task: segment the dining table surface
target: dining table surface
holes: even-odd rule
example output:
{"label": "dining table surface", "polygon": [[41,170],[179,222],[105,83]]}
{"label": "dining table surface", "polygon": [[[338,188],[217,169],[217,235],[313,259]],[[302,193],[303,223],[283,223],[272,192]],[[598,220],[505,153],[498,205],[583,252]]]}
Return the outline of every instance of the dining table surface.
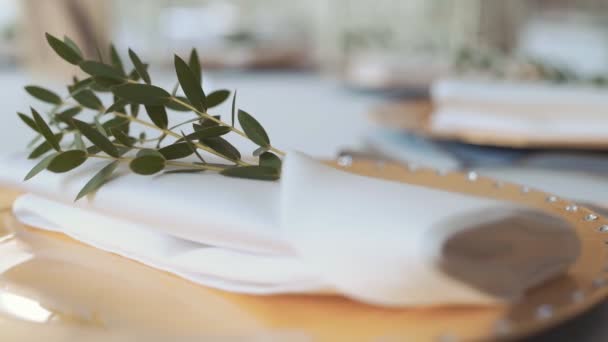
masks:
{"label": "dining table surface", "polygon": [[[297,150],[322,159],[334,159],[342,149],[355,149],[364,147],[366,135],[375,128],[368,115],[370,110],[386,101],[387,95],[346,88],[342,83],[331,78],[308,72],[263,72],[232,71],[228,72],[209,72],[208,79],[213,88],[238,89],[238,102],[240,107],[255,115],[258,120],[263,123],[275,146],[280,146],[285,150]],[[29,97],[23,89],[24,85],[33,84],[46,85],[51,89],[61,90],[60,83],[37,76],[24,71],[0,71],[0,91],[4,112],[0,117],[0,154],[22,152],[33,134],[19,120],[15,112],[28,110],[30,105],[41,105]],[[608,300],[582,315],[546,332],[528,339],[532,341],[599,341],[608,340],[608,326],[604,323],[608,318]],[[567,182],[568,193],[577,194],[580,199],[591,198],[596,203],[608,195],[608,178],[596,177],[595,181],[598,186],[589,186],[588,176],[583,173],[569,175]],[[536,180],[543,183],[542,174],[529,178],[517,171],[503,172],[497,170],[495,175],[511,181]],[[174,81],[172,76],[161,72],[160,82],[170,88]],[[560,180],[554,177],[551,184],[529,184],[547,190],[555,183],[559,186]],[[358,325],[365,325],[366,315],[359,314],[354,321]],[[217,112],[229,113],[229,104],[223,104]],[[295,338],[303,338],[296,332],[284,332]],[[228,305],[221,308],[239,311],[238,307]],[[265,310],[264,306],[251,305],[256,310]],[[311,305],[302,300],[302,306]],[[6,197],[11,195],[3,194],[6,203]],[[207,293],[207,297],[216,297]]]}

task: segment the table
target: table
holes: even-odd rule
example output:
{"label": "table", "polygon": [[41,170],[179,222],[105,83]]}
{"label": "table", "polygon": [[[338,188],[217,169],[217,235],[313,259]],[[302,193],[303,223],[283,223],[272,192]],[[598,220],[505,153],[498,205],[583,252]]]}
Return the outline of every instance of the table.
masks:
{"label": "table", "polygon": [[[213,73],[209,76],[216,88],[239,88],[239,104],[258,118],[264,125],[268,131],[274,144],[287,150],[297,149],[318,157],[331,158],[342,148],[358,147],[370,126],[366,114],[368,109],[384,100],[379,96],[348,91],[335,82],[304,73],[236,73]],[[23,90],[22,86],[29,83],[28,78],[23,72],[4,72],[0,78],[0,91],[2,95],[5,114],[0,117],[0,154],[22,149],[32,135],[13,113],[18,110],[25,111],[32,101]],[[608,339],[608,329],[603,322],[608,316],[608,302],[585,315],[535,339],[543,340],[547,339],[561,341],[595,341]],[[606,187],[577,189],[586,184],[583,179],[573,178],[568,185],[573,192],[584,191],[586,195],[603,199]],[[173,81],[167,74],[160,77],[169,89]],[[522,179],[516,172],[506,176],[516,180]],[[229,110],[225,104],[219,111],[226,114]],[[539,174],[538,179],[542,183],[543,176]],[[35,82],[39,84],[49,84],[45,82]]]}

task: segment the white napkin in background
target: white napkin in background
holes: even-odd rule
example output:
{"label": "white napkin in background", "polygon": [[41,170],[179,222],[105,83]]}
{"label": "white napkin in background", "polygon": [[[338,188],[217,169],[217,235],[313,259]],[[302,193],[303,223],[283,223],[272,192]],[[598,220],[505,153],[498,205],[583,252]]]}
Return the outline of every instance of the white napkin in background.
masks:
{"label": "white napkin in background", "polygon": [[531,106],[538,106],[552,105],[557,107],[564,106],[586,106],[593,107],[599,110],[607,111],[608,101],[606,88],[568,84],[559,84],[544,82],[511,81],[501,80],[455,79],[440,79],[433,84],[431,90],[434,103],[470,103]]}
{"label": "white napkin in background", "polygon": [[[20,181],[34,163],[16,155],[1,161],[0,185],[21,188],[30,193],[19,198],[14,206],[15,216],[23,223],[44,229],[61,232],[92,246],[113,252],[204,285],[235,292],[258,294],[293,293],[339,293],[370,303],[387,306],[494,303],[520,295],[524,290],[560,273],[578,257],[579,241],[569,227],[552,217],[523,211],[513,204],[354,175],[326,166],[297,153],[292,153],[285,159],[281,183],[228,178],[211,173],[145,177],[128,173],[108,183],[93,197],[73,203],[73,197],[101,164],[91,161],[72,173],[60,175],[45,172],[25,183]],[[465,241],[473,226],[477,231],[503,234],[507,239],[499,242],[512,248],[501,255],[476,256],[470,253],[489,253],[472,246],[470,250],[461,248],[475,241]],[[520,254],[517,249],[534,251],[535,256],[525,260],[511,260]],[[544,264],[551,265],[531,276],[531,271]],[[500,284],[486,284],[488,279],[501,279]],[[545,248],[540,252],[536,247],[541,238]],[[524,226],[526,233],[522,235],[517,226]]]}
{"label": "white napkin in background", "polygon": [[431,91],[433,104],[435,109],[431,118],[431,126],[433,130],[451,132],[462,130],[476,130],[541,137],[559,137],[564,138],[573,137],[604,138],[608,127],[608,91],[597,87],[574,85],[559,85],[541,82],[524,82],[457,79],[447,79],[434,82]]}

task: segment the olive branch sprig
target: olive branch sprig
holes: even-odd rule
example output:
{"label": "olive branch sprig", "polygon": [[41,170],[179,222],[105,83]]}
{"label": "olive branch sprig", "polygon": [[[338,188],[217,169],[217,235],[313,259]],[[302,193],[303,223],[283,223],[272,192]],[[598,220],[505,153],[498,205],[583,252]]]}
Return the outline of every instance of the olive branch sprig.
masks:
{"label": "olive branch sprig", "polygon": [[[133,68],[128,74],[119,53],[111,44],[108,63],[100,55],[98,60],[86,60],[78,46],[67,36],[62,40],[47,33],[46,40],[54,52],[65,61],[80,68],[88,77],[81,79],[74,77],[72,83],[67,86],[68,94],[64,98],[52,91],[36,85],[25,86],[25,90],[35,98],[52,105],[45,118],[34,108],[30,108],[31,116],[21,113],[17,113],[23,122],[38,134],[30,144],[32,150],[28,158],[33,159],[43,157],[24,178],[28,180],[45,170],[56,173],[68,172],[77,168],[90,158],[104,159],[110,161],[88,181],[77,196],[77,200],[95,191],[111,179],[120,163],[128,163],[131,172],[142,175],[153,175],[162,171],[166,174],[214,171],[226,176],[264,180],[277,180],[281,175],[281,158],[285,153],[271,145],[268,135],[260,123],[246,111],[236,108],[237,91],[232,94],[231,123],[224,122],[220,116],[212,115],[208,111],[229,99],[231,92],[224,89],[205,94],[202,87],[202,76],[199,55],[193,48],[187,62],[175,54],[174,61],[177,83],[171,92],[152,84],[147,64],[143,62],[135,52],[129,49],[128,54]],[[252,154],[259,159],[253,164],[244,160],[239,150],[224,138],[229,133],[241,136],[259,146]],[[168,109],[174,112],[191,112],[195,116],[169,127]],[[131,135],[131,123],[158,131],[158,136],[149,139],[143,132],[136,136]],[[113,103],[106,107],[98,95],[100,93],[112,93]],[[210,154],[221,158],[225,163],[211,163],[206,161],[204,154]],[[139,112],[143,105],[149,120],[140,119]],[[84,120],[81,114],[88,112],[93,114],[90,120]],[[194,155],[198,161],[181,160]],[[180,87],[185,96],[176,95]],[[66,143],[66,137],[72,137]]]}
{"label": "olive branch sprig", "polygon": [[462,47],[453,58],[452,65],[454,71],[458,74],[471,75],[481,75],[495,79],[534,81],[542,81],[561,84],[566,83],[597,86],[604,87],[608,85],[608,75],[601,73],[589,75],[583,75],[563,66],[556,65],[534,58],[509,54],[493,49],[487,47],[483,48],[478,48]]}

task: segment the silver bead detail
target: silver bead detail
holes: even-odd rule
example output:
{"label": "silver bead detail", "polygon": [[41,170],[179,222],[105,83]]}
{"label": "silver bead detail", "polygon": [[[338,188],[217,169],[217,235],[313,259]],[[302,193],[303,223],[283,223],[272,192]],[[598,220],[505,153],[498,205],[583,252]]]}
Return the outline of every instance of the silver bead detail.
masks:
{"label": "silver bead detail", "polygon": [[574,303],[579,303],[583,302],[585,297],[585,293],[581,290],[577,290],[572,293],[571,298]]}
{"label": "silver bead detail", "polygon": [[438,169],[437,168],[436,173],[439,176],[443,176],[447,175],[448,171],[447,173],[447,170],[444,170]]}
{"label": "silver bead detail", "polygon": [[337,161],[338,165],[342,167],[350,167],[352,164],[353,160],[352,156],[348,155],[343,155],[339,157]]}
{"label": "silver bead detail", "polygon": [[500,188],[504,187],[504,183],[501,181],[497,181],[494,183],[494,187],[496,188]]}
{"label": "silver bead detail", "polygon": [[608,225],[603,225],[598,228],[599,232],[605,233],[603,232],[608,232]]}
{"label": "silver bead detail", "polygon": [[474,171],[469,171],[467,174],[467,179],[472,182],[477,180],[478,178],[478,174]]}
{"label": "silver bead detail", "polygon": [[587,215],[586,215],[584,219],[586,221],[594,221],[598,219],[598,216],[592,213],[591,213]]}
{"label": "silver bead detail", "polygon": [[553,308],[551,305],[545,304],[538,307],[536,312],[536,316],[538,319],[542,319],[542,320],[551,318],[553,315]]}
{"label": "silver bead detail", "polygon": [[419,168],[420,167],[416,164],[414,163],[409,163],[408,162],[407,167],[410,172],[414,172],[418,170]]}
{"label": "silver bead detail", "polygon": [[443,334],[438,337],[436,341],[439,342],[456,342],[458,341],[457,337],[451,334]]}
{"label": "silver bead detail", "polygon": [[528,193],[530,192],[530,188],[526,186],[522,186],[521,188],[521,192],[524,193]]}
{"label": "silver bead detail", "polygon": [[546,201],[550,203],[554,203],[558,201],[558,198],[556,196],[552,195],[546,198]]}
{"label": "silver bead detail", "polygon": [[592,283],[593,287],[597,288],[604,287],[606,284],[607,283],[605,278],[595,278]]}
{"label": "silver bead detail", "polygon": [[574,212],[578,211],[578,206],[575,204],[570,204],[565,207],[566,212],[567,211],[570,212]]}
{"label": "silver bead detail", "polygon": [[509,334],[511,330],[511,325],[508,320],[502,319],[496,322],[494,326],[495,333],[500,336]]}

